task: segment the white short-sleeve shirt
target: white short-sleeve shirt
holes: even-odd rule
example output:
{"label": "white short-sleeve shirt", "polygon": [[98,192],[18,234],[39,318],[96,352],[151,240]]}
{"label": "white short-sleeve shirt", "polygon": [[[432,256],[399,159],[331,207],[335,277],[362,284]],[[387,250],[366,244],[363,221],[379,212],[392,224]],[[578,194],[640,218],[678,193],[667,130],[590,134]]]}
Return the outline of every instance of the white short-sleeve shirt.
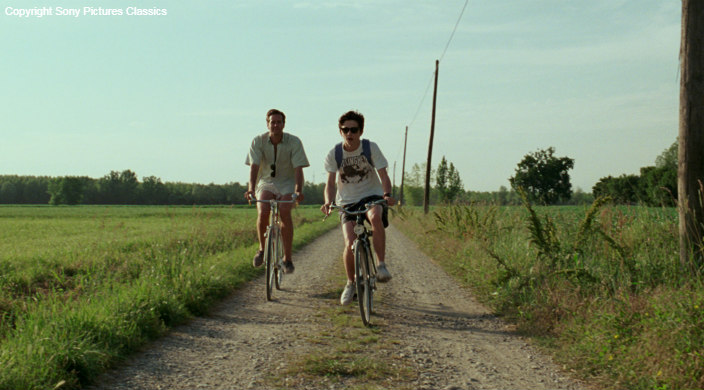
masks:
{"label": "white short-sleeve shirt", "polygon": [[343,149],[342,158],[342,162],[339,169],[335,158],[335,147],[330,151],[325,160],[325,168],[327,172],[333,173],[337,173],[336,185],[337,183],[336,204],[341,205],[345,205],[355,203],[368,196],[375,195],[383,196],[383,188],[377,170],[388,167],[388,162],[380,150],[377,144],[370,141],[370,147],[371,155],[374,165],[371,164],[362,153],[362,144],[354,151],[349,152]]}
{"label": "white short-sleeve shirt", "polygon": [[[254,138],[250,147],[245,163],[247,165],[259,165],[259,170],[257,180],[257,185],[255,192],[259,193],[261,188],[265,188],[280,195],[293,193],[295,189],[295,181],[294,168],[301,167],[308,167],[309,163],[301,141],[298,137],[288,133],[283,133],[282,141],[277,146],[275,156],[274,146],[271,142],[268,132]],[[272,170],[271,167],[272,164],[276,166],[276,173],[275,177],[271,177]]]}

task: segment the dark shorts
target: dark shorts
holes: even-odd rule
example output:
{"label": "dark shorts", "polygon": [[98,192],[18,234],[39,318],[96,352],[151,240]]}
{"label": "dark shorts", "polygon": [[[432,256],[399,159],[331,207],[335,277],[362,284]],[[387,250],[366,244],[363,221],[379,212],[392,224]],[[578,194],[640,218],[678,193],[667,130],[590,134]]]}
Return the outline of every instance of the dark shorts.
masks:
{"label": "dark shorts", "polygon": [[[355,203],[349,204],[342,206],[351,211],[357,211],[364,210],[367,203],[372,202],[379,200],[384,199],[382,196],[376,195],[371,195],[373,196],[366,197]],[[382,220],[384,228],[388,227],[388,207],[385,205],[381,205],[383,208],[382,216]],[[343,223],[351,221],[356,221],[356,216],[346,214],[340,211],[341,222]],[[365,215],[365,219],[369,222],[368,218]]]}

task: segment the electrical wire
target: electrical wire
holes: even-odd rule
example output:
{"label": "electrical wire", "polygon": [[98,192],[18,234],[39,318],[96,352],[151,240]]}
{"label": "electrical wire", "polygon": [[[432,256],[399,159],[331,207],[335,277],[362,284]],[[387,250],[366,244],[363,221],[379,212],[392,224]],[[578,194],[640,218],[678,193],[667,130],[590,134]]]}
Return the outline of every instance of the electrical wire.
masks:
{"label": "electrical wire", "polygon": [[448,41],[439,60],[440,63],[444,57],[453,38],[467,6],[469,1],[470,0],[466,0],[461,12],[456,23]]}
{"label": "electrical wire", "polygon": [[[441,55],[439,61],[441,63],[452,41],[467,6],[470,0],[465,0],[465,2],[456,23]],[[432,84],[435,74],[435,70],[433,72],[417,109],[411,121],[407,127],[411,127],[415,121],[419,113],[428,94],[429,89]]]}

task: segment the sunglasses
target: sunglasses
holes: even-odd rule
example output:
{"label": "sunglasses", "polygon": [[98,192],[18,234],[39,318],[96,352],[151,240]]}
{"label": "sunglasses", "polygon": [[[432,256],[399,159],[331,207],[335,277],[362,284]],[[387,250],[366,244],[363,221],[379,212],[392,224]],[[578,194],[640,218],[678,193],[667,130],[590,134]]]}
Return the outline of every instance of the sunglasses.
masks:
{"label": "sunglasses", "polygon": [[276,166],[275,164],[271,164],[270,167],[272,171],[271,173],[271,177],[275,177],[276,173]]}
{"label": "sunglasses", "polygon": [[359,127],[340,127],[340,129],[344,134],[348,134],[346,133],[350,132],[353,134],[355,134],[360,131]]}

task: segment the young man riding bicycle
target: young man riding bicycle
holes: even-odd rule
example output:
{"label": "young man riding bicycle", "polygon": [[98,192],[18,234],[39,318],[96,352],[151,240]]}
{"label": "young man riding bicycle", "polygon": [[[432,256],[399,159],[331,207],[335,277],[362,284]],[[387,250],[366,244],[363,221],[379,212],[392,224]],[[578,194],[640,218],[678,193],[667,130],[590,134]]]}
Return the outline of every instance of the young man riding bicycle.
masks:
{"label": "young man riding bicycle", "polygon": [[[264,200],[278,199],[283,200],[291,200],[294,193],[298,202],[303,201],[303,186],[304,182],[303,169],[309,165],[302,143],[299,138],[283,131],[285,124],[285,114],[278,110],[273,109],[268,111],[266,117],[268,132],[255,137],[249,150],[245,163],[250,166],[250,178],[247,190],[244,195],[247,200],[254,194],[257,199]],[[291,214],[292,204],[281,204],[279,208],[281,221],[281,230],[284,249],[284,272],[292,273],[294,268],[291,256],[293,236],[293,224]],[[265,233],[269,221],[270,205],[266,203],[257,203],[258,214],[257,225],[259,244],[259,249],[253,259],[253,267],[259,267],[263,264],[265,237]]]}
{"label": "young man riding bicycle", "polygon": [[[328,176],[325,188],[325,203],[320,210],[327,215],[334,198],[336,205],[341,205],[350,210],[363,210],[366,203],[385,198],[389,206],[395,205],[395,199],[391,197],[392,185],[387,172],[388,163],[376,143],[361,139],[364,128],[364,117],[359,112],[349,111],[339,118],[339,129],[343,142],[331,150],[326,157],[325,166]],[[382,283],[391,280],[391,275],[387,269],[385,261],[385,233],[384,228],[388,226],[387,207],[378,205],[368,211],[366,216],[371,225],[373,233],[372,238],[374,250],[378,258],[377,280]],[[356,236],[353,229],[356,223],[354,219],[341,213],[342,230],[345,243],[343,258],[348,280],[340,299],[341,305],[347,305],[353,300],[355,285],[354,257],[352,246]]]}

